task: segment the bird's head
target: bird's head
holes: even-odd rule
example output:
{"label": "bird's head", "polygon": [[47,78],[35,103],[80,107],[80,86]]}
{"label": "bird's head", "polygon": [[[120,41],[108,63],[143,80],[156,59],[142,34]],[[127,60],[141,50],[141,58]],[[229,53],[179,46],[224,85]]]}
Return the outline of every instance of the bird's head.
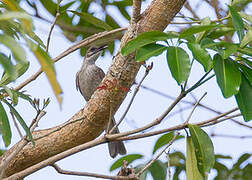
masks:
{"label": "bird's head", "polygon": [[103,50],[107,48],[107,45],[104,45],[100,46],[93,46],[88,49],[86,55],[86,61],[93,61],[95,62],[98,58],[102,52]]}

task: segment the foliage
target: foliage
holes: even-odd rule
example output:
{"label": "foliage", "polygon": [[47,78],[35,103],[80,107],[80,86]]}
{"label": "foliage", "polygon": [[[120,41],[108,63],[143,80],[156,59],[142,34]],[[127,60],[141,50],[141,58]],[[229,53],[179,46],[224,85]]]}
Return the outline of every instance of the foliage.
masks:
{"label": "foliage", "polygon": [[[186,136],[187,148],[186,157],[181,151],[176,151],[169,153],[169,157],[168,159],[170,166],[169,168],[172,168],[172,179],[177,180],[182,178],[178,177],[185,172],[186,172],[188,180],[192,179],[197,180],[207,179],[207,170],[209,173],[211,169],[215,169],[217,173],[214,179],[217,180],[240,179],[248,180],[251,176],[251,171],[252,165],[249,160],[251,154],[246,153],[240,156],[238,160],[237,160],[230,169],[225,164],[222,164],[223,160],[232,160],[232,157],[218,154],[214,155],[213,150],[213,145],[211,140],[205,132],[196,125],[189,125],[191,134],[191,136]],[[131,166],[135,167],[137,173],[144,168],[145,164],[137,159],[145,159],[146,162],[148,162],[153,158],[155,158],[155,154],[153,153],[153,157],[150,159],[141,154],[130,154],[122,157],[117,160],[111,165],[110,170],[112,171],[122,167],[124,161],[128,161]],[[145,180],[148,173],[152,176],[154,180],[167,179],[167,174],[168,162],[165,160],[157,160],[154,164],[147,169],[140,177],[141,180]],[[159,137],[156,142],[153,149],[156,152],[161,149],[170,142],[175,133],[169,132]],[[179,135],[175,142],[184,137]],[[201,173],[200,171],[205,169],[206,171]],[[203,156],[196,154],[200,152]],[[138,161],[133,163],[133,159]]]}
{"label": "foliage", "polygon": [[[174,79],[176,80],[178,84],[185,87],[190,74],[191,66],[194,60],[198,61],[203,67],[206,73],[211,71],[213,69],[219,86],[224,97],[227,98],[234,96],[241,111],[245,121],[250,121],[252,118],[252,101],[251,96],[252,88],[251,84],[252,70],[251,62],[252,51],[251,44],[252,40],[251,31],[251,27],[247,21],[243,20],[241,16],[232,5],[229,8],[233,25],[229,26],[221,22],[212,22],[208,19],[203,19],[200,25],[191,26],[179,34],[175,32],[169,32],[165,33],[156,31],[143,33],[136,38],[127,43],[122,49],[122,54],[127,55],[135,51],[136,51],[136,61],[145,61],[151,57],[159,55],[166,50],[168,66]],[[237,32],[239,39],[239,43],[233,43],[222,40],[222,36],[224,36],[227,30]],[[192,51],[193,58],[191,61],[188,54],[182,47],[185,43],[188,48],[188,51]],[[251,16],[243,13],[243,16],[250,20],[249,22],[251,25]],[[171,45],[175,39],[178,43],[178,46]],[[215,53],[209,53],[213,51]],[[244,99],[246,95],[246,100]]]}

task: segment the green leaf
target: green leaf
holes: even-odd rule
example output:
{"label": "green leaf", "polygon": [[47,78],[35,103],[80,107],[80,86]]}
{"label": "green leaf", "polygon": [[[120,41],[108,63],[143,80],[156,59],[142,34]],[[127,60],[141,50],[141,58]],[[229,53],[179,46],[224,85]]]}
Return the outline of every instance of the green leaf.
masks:
{"label": "green leaf", "polygon": [[215,157],[216,161],[218,159],[230,159],[231,161],[232,157],[228,155],[216,154]]}
{"label": "green leaf", "polygon": [[199,171],[204,178],[205,179],[207,179],[208,173],[210,173],[211,168],[213,167],[215,162],[214,149],[213,144],[207,133],[202,130],[199,126],[189,124],[188,126],[190,131],[194,147],[195,147],[195,153],[197,161],[197,166]]}
{"label": "green leaf", "polygon": [[110,168],[110,171],[112,171],[116,169],[121,167],[123,165],[123,161],[126,160],[129,164],[138,159],[140,159],[144,156],[140,154],[130,154],[128,155],[127,155],[119,159],[112,164]]}
{"label": "green leaf", "polygon": [[2,131],[2,136],[4,141],[5,147],[9,146],[11,142],[11,139],[12,135],[10,126],[8,118],[5,110],[0,100],[0,128]]}
{"label": "green leaf", "polygon": [[139,35],[134,39],[130,41],[122,48],[121,52],[123,56],[125,56],[131,53],[139,48],[148,44],[155,43],[153,42],[160,41],[166,41],[167,39],[176,38],[178,37],[178,34],[173,32],[163,33],[165,32],[157,31],[152,31],[150,32],[146,32]]}
{"label": "green leaf", "polygon": [[252,69],[242,64],[239,64],[239,66],[244,76],[246,77],[252,87]]}
{"label": "green leaf", "polygon": [[229,11],[230,11],[234,26],[234,27],[237,32],[240,43],[243,38],[244,36],[244,26],[243,21],[241,17],[235,9],[236,8],[231,7],[233,6],[227,6],[229,7]]}
{"label": "green leaf", "polygon": [[250,22],[251,24],[252,22],[252,16],[244,13],[245,12],[239,12],[239,15],[243,18]]}
{"label": "green leaf", "polygon": [[[139,180],[146,180],[147,175],[148,171],[147,170],[143,172],[139,178]],[[140,172],[145,166],[144,164],[141,164],[135,167],[136,173]]]}
{"label": "green leaf", "polygon": [[195,148],[191,137],[187,137],[187,141],[186,156],[186,172],[187,180],[202,180],[203,178],[199,171],[197,164],[197,161],[195,153]]}
{"label": "green leaf", "polygon": [[249,60],[245,58],[242,58],[242,62],[243,60],[252,70],[252,61]]}
{"label": "green leaf", "polygon": [[175,151],[177,152],[171,153],[169,154],[170,162],[170,166],[173,167],[171,166],[179,167],[183,167],[185,171],[185,161],[186,159],[183,153],[178,151]]}
{"label": "green leaf", "polygon": [[126,9],[120,6],[118,6],[118,8],[121,14],[129,21],[130,19],[130,15],[129,14],[126,10]]}
{"label": "green leaf", "polygon": [[30,32],[32,33],[29,33],[29,36],[36,42],[40,45],[45,49],[46,49],[46,47],[42,40],[41,40],[39,36],[37,36],[34,32]]}
{"label": "green leaf", "polygon": [[18,120],[20,124],[23,128],[31,141],[34,146],[35,146],[35,142],[34,141],[31,133],[30,130],[23,119],[13,106],[7,101],[4,99],[3,102],[7,105],[8,105],[11,111],[17,119]]}
{"label": "green leaf", "polygon": [[70,12],[71,12],[77,15],[85,21],[95,26],[96,27],[102,28],[102,29],[110,31],[108,30],[112,30],[112,27],[110,26],[106,23],[99,19],[95,17],[90,14],[83,12],[82,13],[75,11],[70,10]]}
{"label": "green leaf", "polygon": [[6,150],[2,149],[0,149],[0,158]]}
{"label": "green leaf", "polygon": [[171,46],[167,48],[167,59],[168,65],[173,76],[179,85],[180,85],[185,82],[188,78],[190,73],[191,66],[189,57],[187,53],[182,48],[178,47]]}
{"label": "green leaf", "polygon": [[12,60],[4,55],[5,54],[0,53],[0,65],[1,63],[3,67],[5,72],[7,75],[8,77],[9,75],[10,81],[11,81],[15,80],[17,77],[17,72],[15,70],[14,66],[11,61]]}
{"label": "green leaf", "polygon": [[14,56],[16,60],[21,61],[26,61],[26,54],[24,49],[20,46],[18,42],[14,41],[16,40],[10,36],[4,35],[0,35],[0,42],[2,43],[10,49]]}
{"label": "green leaf", "polygon": [[221,27],[211,32],[206,36],[211,39],[216,39],[228,34],[229,33],[233,32],[235,31],[233,27]]}
{"label": "green leaf", "polygon": [[[65,11],[75,3],[76,3],[76,1],[72,1],[72,2],[67,3],[61,6],[60,9],[61,12]],[[60,3],[60,1],[57,1],[57,3]]]}
{"label": "green leaf", "polygon": [[184,31],[180,33],[180,38],[184,38],[188,36],[190,36],[197,33],[205,31],[209,31],[214,28],[220,26],[216,24],[212,24],[210,25],[200,25],[192,26],[184,30]]}
{"label": "green leaf", "polygon": [[12,100],[12,102],[14,106],[17,105],[18,101],[18,97],[16,93],[14,93],[16,92],[12,90],[7,87],[8,86],[3,85],[4,89],[9,96]]}
{"label": "green leaf", "polygon": [[219,46],[219,50],[218,50],[221,55],[223,58],[224,59],[226,59],[234,53],[236,53],[238,48],[239,47],[235,44],[227,42],[221,42],[221,45],[219,42],[219,44],[217,43],[218,48]]}
{"label": "green leaf", "polygon": [[200,46],[200,44],[192,43],[187,43],[189,49],[192,51],[193,57],[194,58],[201,64],[203,65],[205,72],[207,72],[211,70],[213,65],[213,63],[210,55],[205,49]]}
{"label": "green leaf", "polygon": [[22,12],[5,12],[4,14],[0,14],[0,21],[4,21],[15,18],[22,19],[26,19],[30,21],[31,21],[32,17],[31,19],[31,16],[26,13]]}
{"label": "green leaf", "polygon": [[242,81],[239,92],[235,97],[236,99],[236,101],[242,114],[245,121],[250,121],[252,118],[252,87],[247,79],[242,75]]}
{"label": "green leaf", "polygon": [[247,153],[245,153],[241,156],[240,156],[236,163],[233,165],[233,169],[238,168],[240,168],[241,164],[243,163],[251,157],[251,154]]}
{"label": "green leaf", "polygon": [[105,22],[113,28],[116,29],[116,28],[120,28],[120,25],[115,21],[113,17],[108,14],[106,14]]}
{"label": "green leaf", "polygon": [[218,54],[216,54],[213,59],[214,65],[214,70],[216,75],[217,81],[218,84],[221,89],[222,93],[225,98],[231,97],[231,96],[236,94],[239,92],[239,88],[241,83],[241,74],[239,70],[235,64],[231,59],[224,59]]}
{"label": "green leaf", "polygon": [[[13,11],[25,12],[19,5],[19,3],[15,0],[3,0],[4,4],[5,4]],[[27,33],[32,32],[33,28],[32,22],[32,18],[26,19],[28,18],[21,18],[20,20],[22,25],[22,29],[23,28],[25,29]]]}
{"label": "green leaf", "polygon": [[42,70],[45,72],[48,79],[53,89],[55,95],[60,105],[62,104],[62,100],[61,93],[62,95],[62,90],[56,78],[56,73],[54,68],[54,64],[52,60],[49,56],[42,48],[35,44],[31,41],[27,39],[27,42],[30,48],[39,61],[42,67]]}
{"label": "green leaf", "polygon": [[[166,145],[172,140],[174,136],[174,132],[170,132],[166,134],[165,134],[158,138],[158,139],[155,144],[152,154],[153,154],[159,149],[165,145]],[[177,137],[176,140],[183,138],[184,137],[180,135],[180,136]]]}
{"label": "green leaf", "polygon": [[57,8],[57,4],[55,3],[51,0],[43,1],[45,0],[40,0],[40,2],[46,10],[54,16],[56,13]]}
{"label": "green leaf", "polygon": [[161,54],[165,50],[166,50],[167,47],[159,44],[157,44],[151,43],[153,44],[148,44],[138,49],[136,53],[136,57],[135,57],[137,62],[139,62],[147,60],[152,57],[155,56],[157,56]]}
{"label": "green leaf", "polygon": [[29,95],[25,94],[22,92],[17,91],[12,89],[12,91],[14,91],[16,95],[17,93],[17,96],[27,101],[31,104],[33,104],[33,100],[31,99]]}
{"label": "green leaf", "polygon": [[252,42],[252,29],[250,28],[247,32],[243,39],[242,40],[240,46],[242,49],[244,47],[251,42]]}
{"label": "green leaf", "polygon": [[[196,34],[196,42],[199,43],[200,43],[203,38],[208,34],[209,30],[207,30]],[[199,25],[210,25],[211,23],[211,21],[209,17],[205,17],[207,18],[203,18],[201,21],[201,24]]]}
{"label": "green leaf", "polygon": [[156,160],[148,169],[150,172],[154,180],[166,180],[167,172],[167,167],[162,161],[158,160]]}
{"label": "green leaf", "polygon": [[221,163],[216,161],[214,167],[214,169],[218,170],[217,171],[217,175],[214,180],[228,180],[228,176],[229,170],[225,165]]}
{"label": "green leaf", "polygon": [[14,66],[15,72],[17,72],[17,75],[14,80],[13,77],[6,73],[4,74],[0,82],[0,86],[9,84],[11,82],[21,76],[28,70],[30,63],[29,61],[25,61],[21,63],[19,63]]}
{"label": "green leaf", "polygon": [[252,164],[250,164],[252,163],[248,164],[243,168],[242,169],[243,173],[242,178],[244,180],[250,180],[252,176]]}
{"label": "green leaf", "polygon": [[179,167],[175,167],[175,171],[173,176],[173,180],[180,180],[179,177],[180,173],[184,171],[185,169],[186,168]]}
{"label": "green leaf", "polygon": [[251,56],[252,56],[252,48],[250,47],[246,47],[244,48],[238,48],[238,50],[237,51],[244,54]]}

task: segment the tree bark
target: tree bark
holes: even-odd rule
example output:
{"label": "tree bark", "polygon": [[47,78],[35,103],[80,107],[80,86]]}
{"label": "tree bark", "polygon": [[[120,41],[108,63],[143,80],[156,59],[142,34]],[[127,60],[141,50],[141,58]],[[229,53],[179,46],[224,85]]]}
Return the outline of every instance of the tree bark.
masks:
{"label": "tree bark", "polygon": [[[84,108],[78,112],[69,120],[67,125],[62,125],[48,129],[36,131],[33,133],[33,137],[37,140],[34,148],[31,143],[27,144],[8,165],[6,172],[7,177],[42,161],[54,155],[76,146],[92,140],[99,136],[103,131],[105,126],[108,122],[110,111],[114,114],[122,103],[127,94],[127,92],[120,90],[116,91],[112,91],[105,89],[101,90],[97,90]],[[135,34],[155,30],[163,31],[174,17],[180,10],[186,0],[153,0],[150,6],[145,10],[136,26],[136,31],[127,31],[123,37],[121,43],[121,47],[130,40],[135,37]],[[133,83],[141,64],[135,62],[133,53],[125,57],[122,56],[119,50],[109,70],[102,83],[108,80],[112,80],[116,79],[119,87],[123,87],[130,88]],[[0,158],[0,162],[13,151],[18,147],[18,143],[8,151]],[[43,138],[36,139],[41,136]]]}

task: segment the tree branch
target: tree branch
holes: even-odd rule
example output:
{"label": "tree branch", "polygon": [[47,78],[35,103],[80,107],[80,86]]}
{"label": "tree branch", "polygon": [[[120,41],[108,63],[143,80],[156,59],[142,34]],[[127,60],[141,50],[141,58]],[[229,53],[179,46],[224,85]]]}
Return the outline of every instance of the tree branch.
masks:
{"label": "tree branch", "polygon": [[[151,136],[171,131],[184,129],[188,125],[184,123],[179,125],[168,128],[161,130],[148,133],[141,134],[132,136],[127,135],[131,135],[136,132],[128,131],[128,132],[121,133],[110,135],[104,136],[99,138],[80,145],[67,150],[63,152],[57,154],[51,157],[24,170],[20,172],[14,174],[9,177],[4,179],[5,180],[13,180],[22,178],[42,168],[55,163],[56,162],[64,158],[79,152],[86,149],[105,143],[108,141],[129,140],[137,139]],[[223,117],[237,110],[233,109],[216,117],[211,119],[200,122],[194,124],[201,126],[205,126],[214,125],[210,123],[214,121],[216,125],[218,119]],[[140,128],[136,131],[140,132],[145,128]],[[228,117],[227,116],[224,120],[228,119]],[[221,120],[218,122],[222,122]],[[143,126],[146,127],[148,126]]]}
{"label": "tree branch", "polygon": [[58,173],[68,175],[82,176],[86,176],[105,179],[121,180],[127,180],[131,179],[129,177],[121,176],[112,176],[99,174],[95,173],[83,172],[72,171],[66,170],[61,169],[58,165],[54,164],[51,165]]}
{"label": "tree branch", "polygon": [[[87,146],[88,142],[99,136],[103,131],[105,126],[108,122],[110,111],[110,97],[112,97],[113,107],[112,111],[113,115],[117,110],[128,93],[124,91],[112,91],[100,90],[95,92],[85,107],[85,108],[76,113],[69,121],[74,121],[83,118],[83,121],[79,121],[72,123],[49,135],[43,138],[36,140],[36,146],[33,148],[30,142],[21,150],[9,164],[6,170],[6,175],[9,176],[15,173],[19,172],[23,175],[16,177],[24,177],[33,165],[42,162],[42,167],[35,166],[35,170],[41,169],[43,167],[48,166],[44,163],[52,160],[51,164],[58,160],[56,159],[52,159],[53,155],[60,159],[59,156],[67,152],[71,154],[70,149],[74,147],[80,147],[84,142]],[[180,10],[186,0],[153,0],[151,4],[142,15],[136,26],[138,31],[137,34],[144,32],[156,30],[163,31],[174,17]],[[111,66],[102,83],[106,81],[110,81],[116,78],[119,86],[130,88],[134,81],[141,64],[134,61],[134,53],[125,57],[124,58],[120,52],[123,46],[135,36],[131,31],[127,31],[124,35],[122,39],[119,51],[115,57],[112,65]],[[34,132],[33,137],[40,137],[58,128],[54,127],[49,129]],[[18,146],[18,143],[3,155],[0,159],[6,156]],[[25,175],[20,172],[27,170]],[[103,37],[100,42],[104,43]],[[101,139],[98,143],[102,143]],[[80,152],[83,149],[79,149]]]}

